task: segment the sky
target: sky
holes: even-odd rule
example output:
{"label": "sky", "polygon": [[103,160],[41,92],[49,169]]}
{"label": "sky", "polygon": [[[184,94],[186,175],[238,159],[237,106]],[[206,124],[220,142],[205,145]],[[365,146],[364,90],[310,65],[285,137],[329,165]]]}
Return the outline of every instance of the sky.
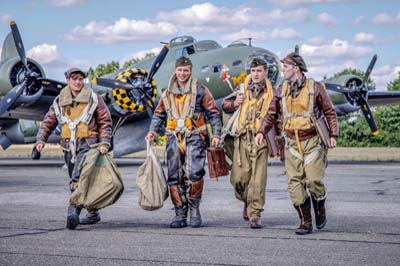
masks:
{"label": "sky", "polygon": [[4,40],[10,30],[9,21],[16,20],[28,56],[36,60],[44,67],[47,77],[62,80],[65,70],[73,66],[88,69],[102,63],[118,61],[122,64],[132,58],[142,57],[148,52],[158,52],[162,46],[161,42],[168,42],[171,38],[181,35],[191,35],[197,40],[213,39],[225,46],[238,39],[251,37],[253,46],[262,47],[275,53],[281,58],[293,50],[297,43],[300,47],[300,53],[306,61],[309,71],[307,75],[318,80],[350,67],[365,71],[374,53],[378,55],[378,60],[371,74],[379,90],[386,89],[387,83],[397,78],[400,71],[400,0],[270,0],[248,1],[225,0],[217,1],[186,1],[72,0],[1,0],[0,5],[0,39]]}

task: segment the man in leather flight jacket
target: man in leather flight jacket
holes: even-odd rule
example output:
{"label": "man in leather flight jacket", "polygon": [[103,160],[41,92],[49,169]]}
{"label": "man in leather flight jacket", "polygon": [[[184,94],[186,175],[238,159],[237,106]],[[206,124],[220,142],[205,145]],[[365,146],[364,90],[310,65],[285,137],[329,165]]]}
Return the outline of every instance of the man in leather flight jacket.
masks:
{"label": "man in leather flight jacket", "polygon": [[[77,188],[80,175],[78,167],[85,153],[91,148],[96,146],[103,155],[108,152],[110,145],[112,133],[112,122],[110,113],[102,97],[94,93],[90,87],[84,85],[85,72],[77,68],[71,68],[65,74],[68,84],[55,99],[45,117],[37,135],[36,151],[41,152],[50,135],[59,123],[61,126],[61,146],[64,152],[64,157],[70,178],[70,187],[72,192]],[[70,203],[68,208],[67,221],[67,229],[75,229],[78,224],[88,224],[95,223],[100,221],[100,214],[96,211],[88,211],[87,216],[83,219],[79,220],[79,216],[81,209],[76,207]]]}
{"label": "man in leather flight jacket", "polygon": [[326,148],[317,133],[315,123],[321,116],[325,116],[329,132],[330,149],[336,147],[336,140],[339,134],[337,115],[327,92],[321,83],[306,78],[304,74],[307,70],[306,65],[302,57],[296,53],[291,53],[282,60],[285,82],[275,94],[267,114],[256,137],[256,141],[259,145],[266,134],[272,126],[274,122],[278,120],[282,121],[282,134],[285,139],[285,171],[288,178],[288,192],[300,219],[300,225],[295,234],[308,234],[312,232],[311,200],[313,204],[317,228],[321,229],[326,225],[325,202],[327,194],[323,180],[327,163]]}

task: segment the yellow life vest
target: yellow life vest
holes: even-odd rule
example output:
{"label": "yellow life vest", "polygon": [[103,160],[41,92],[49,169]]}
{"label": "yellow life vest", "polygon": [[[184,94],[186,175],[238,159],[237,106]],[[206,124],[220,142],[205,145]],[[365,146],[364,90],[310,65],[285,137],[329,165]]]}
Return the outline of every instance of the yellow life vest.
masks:
{"label": "yellow life vest", "polygon": [[249,95],[253,92],[248,89],[248,85],[252,75],[248,75],[244,82],[245,87],[244,90],[245,97],[243,103],[241,104],[239,117],[238,124],[236,132],[239,136],[249,131],[255,133],[260,129],[262,122],[262,118],[266,115],[271,101],[273,97],[273,90],[272,86],[270,82],[266,77],[265,84],[267,88],[267,91],[263,93],[259,99],[251,97],[251,95]]}
{"label": "yellow life vest", "polygon": [[287,112],[283,112],[284,114],[284,118],[286,121],[284,128],[286,130],[306,130],[312,128],[313,126],[311,119],[310,108],[310,100],[313,101],[310,97],[310,90],[309,88],[310,80],[306,80],[301,90],[299,95],[295,98],[289,95],[289,87],[288,82],[285,82],[284,87],[285,103],[287,108]]}
{"label": "yellow life vest", "polygon": [[[64,110],[65,114],[69,117],[71,121],[74,121],[81,116],[81,115],[85,109],[87,107],[88,103],[78,103],[76,107],[67,106]],[[89,129],[88,124],[85,123],[81,121],[77,126],[76,131],[76,138],[82,138],[87,137],[93,134],[99,134],[96,132],[89,131]],[[71,131],[67,123],[63,123],[61,127],[61,138],[66,139],[72,138],[71,137]]]}

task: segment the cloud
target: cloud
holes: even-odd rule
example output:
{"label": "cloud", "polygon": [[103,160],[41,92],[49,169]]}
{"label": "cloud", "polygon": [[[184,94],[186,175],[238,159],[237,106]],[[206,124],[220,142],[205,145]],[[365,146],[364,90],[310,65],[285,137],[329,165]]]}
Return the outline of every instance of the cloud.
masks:
{"label": "cloud", "polygon": [[177,28],[173,24],[166,22],[154,22],[154,23],[144,20],[130,20],[126,18],[121,18],[111,25],[100,22],[93,21],[83,26],[77,26],[71,30],[72,31],[66,35],[66,40],[73,41],[89,40],[94,42],[108,44],[122,42],[157,40],[175,35],[177,32]]}
{"label": "cloud", "polygon": [[276,5],[286,7],[291,7],[306,6],[313,5],[331,3],[342,2],[345,0],[267,0],[270,2]]}
{"label": "cloud", "polygon": [[308,44],[315,46],[320,46],[326,44],[327,44],[324,38],[319,36],[315,37],[313,37],[307,40]]}
{"label": "cloud", "polygon": [[371,48],[362,46],[354,46],[348,43],[347,41],[338,39],[334,39],[331,44],[315,45],[305,44],[301,46],[300,52],[305,56],[311,58],[317,58],[330,59],[334,58],[347,60],[350,59],[355,59],[363,57],[371,54],[372,50]]}
{"label": "cloud", "polygon": [[395,18],[386,13],[381,13],[375,16],[372,21],[373,23],[378,25],[387,24],[400,24],[400,11]]}
{"label": "cloud", "polygon": [[375,40],[375,35],[371,33],[362,32],[358,32],[354,37],[354,41],[359,42],[369,43],[373,43]]}
{"label": "cloud", "polygon": [[306,60],[308,69],[307,76],[315,78],[317,80],[321,80],[325,77],[330,78],[328,77],[332,77],[335,73],[338,73],[344,69],[352,68],[356,68],[356,64],[352,61],[351,60],[339,63],[330,64],[326,64],[326,61],[323,65],[322,63],[314,60]]}
{"label": "cloud", "polygon": [[50,0],[46,3],[50,6],[58,8],[62,8],[69,7],[78,6],[83,4],[86,3],[87,0]]}
{"label": "cloud", "polygon": [[376,85],[377,90],[386,90],[387,88],[388,83],[391,82],[397,78],[399,74],[400,70],[400,65],[394,66],[389,65],[385,65],[374,69],[371,74],[371,77],[374,81]]}
{"label": "cloud", "polygon": [[124,59],[120,61],[120,65],[121,65],[130,60],[135,58],[139,58],[139,59],[143,58],[149,53],[154,53],[156,56],[159,53],[162,48],[160,47],[155,47],[155,48],[139,51],[134,53],[130,55],[125,57]]}
{"label": "cloud", "polygon": [[42,64],[49,67],[54,67],[65,66],[67,62],[65,58],[60,54],[56,45],[53,45],[45,43],[44,44],[38,45],[32,48],[27,51],[27,56],[32,58]]}
{"label": "cloud", "polygon": [[318,14],[317,20],[321,23],[330,26],[336,26],[337,22],[335,17],[325,12]]}
{"label": "cloud", "polygon": [[220,31],[223,29],[229,29],[234,26],[251,25],[256,26],[263,25],[261,26],[274,25],[277,23],[288,24],[296,22],[302,22],[308,19],[309,15],[308,10],[304,8],[300,8],[293,10],[284,11],[280,9],[274,9],[270,11],[266,11],[258,8],[242,7],[234,8],[218,7],[210,3],[203,3],[201,4],[195,4],[188,8],[165,12],[160,12],[157,16],[156,20],[167,21],[172,23],[181,29],[186,31],[189,26],[191,32],[201,32]]}
{"label": "cloud", "polygon": [[354,24],[356,24],[356,25],[360,24],[364,21],[365,17],[363,16],[359,16],[354,20]]}
{"label": "cloud", "polygon": [[244,29],[239,32],[237,32],[229,34],[222,35],[221,39],[227,41],[233,41],[245,38],[249,38],[250,37],[258,41],[279,40],[285,40],[300,39],[303,37],[293,29],[289,28],[279,29],[280,28],[276,28],[271,31],[272,32],[258,31],[250,31],[246,29]]}

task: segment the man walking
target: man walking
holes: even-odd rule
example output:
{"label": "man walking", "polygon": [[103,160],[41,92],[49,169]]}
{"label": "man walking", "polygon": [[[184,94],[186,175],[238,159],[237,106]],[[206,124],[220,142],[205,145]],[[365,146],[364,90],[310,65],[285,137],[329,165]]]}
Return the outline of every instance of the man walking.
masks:
{"label": "man walking", "polygon": [[[55,99],[45,117],[37,135],[37,140],[36,149],[40,152],[43,148],[49,137],[59,123],[61,126],[61,146],[64,152],[64,157],[70,178],[70,188],[72,193],[77,188],[80,175],[78,167],[85,153],[91,148],[97,147],[103,155],[107,153],[110,145],[112,130],[112,122],[110,113],[102,97],[94,93],[91,88],[84,84],[84,79],[87,74],[78,68],[71,68],[65,74],[68,84]],[[67,221],[67,229],[75,229],[79,223],[84,224],[96,223],[100,221],[100,214],[96,211],[88,211],[87,217],[79,221],[79,215],[81,210],[70,203],[68,208]]]}
{"label": "man walking", "polygon": [[285,140],[285,171],[288,178],[288,190],[292,202],[300,217],[300,226],[296,229],[296,234],[308,234],[312,232],[311,200],[314,208],[317,229],[321,229],[326,225],[325,203],[327,194],[323,180],[327,163],[326,148],[316,130],[317,120],[325,116],[330,137],[326,140],[331,148],[336,147],[336,142],[339,132],[337,117],[334,107],[323,85],[311,79],[307,79],[304,74],[307,70],[306,64],[301,56],[296,53],[291,53],[282,60],[285,81],[274,97],[267,114],[256,138],[257,145],[261,145],[264,137],[275,122],[281,117],[283,133]]}
{"label": "man walking", "polygon": [[266,140],[262,140],[259,146],[255,146],[254,137],[260,128],[262,122],[262,118],[266,115],[269,105],[273,97],[273,89],[270,81],[266,78],[267,70],[267,63],[262,59],[254,58],[250,66],[250,73],[245,80],[244,85],[244,93],[239,93],[234,97],[224,99],[222,106],[223,111],[227,113],[233,113],[236,109],[240,108],[235,141],[235,146],[233,154],[231,174],[231,181],[237,198],[244,202],[243,217],[244,220],[250,220],[250,227],[254,229],[262,227],[260,219],[265,201],[265,194],[267,178],[268,145]]}
{"label": "man walking", "polygon": [[203,177],[205,173],[204,166],[206,158],[206,122],[212,125],[213,133],[211,145],[216,146],[220,145],[221,126],[220,115],[213,98],[208,88],[201,84],[195,79],[191,77],[192,73],[192,63],[190,59],[182,56],[176,61],[174,73],[170,79],[168,87],[162,95],[153,115],[149,132],[146,137],[147,142],[153,142],[156,136],[165,125],[167,137],[167,142],[166,146],[168,171],[168,182],[171,198],[175,208],[175,215],[169,227],[176,228],[187,227],[187,219],[188,209],[190,209],[190,220],[189,224],[192,228],[201,226],[202,220],[199,208],[201,198],[204,184]]}

